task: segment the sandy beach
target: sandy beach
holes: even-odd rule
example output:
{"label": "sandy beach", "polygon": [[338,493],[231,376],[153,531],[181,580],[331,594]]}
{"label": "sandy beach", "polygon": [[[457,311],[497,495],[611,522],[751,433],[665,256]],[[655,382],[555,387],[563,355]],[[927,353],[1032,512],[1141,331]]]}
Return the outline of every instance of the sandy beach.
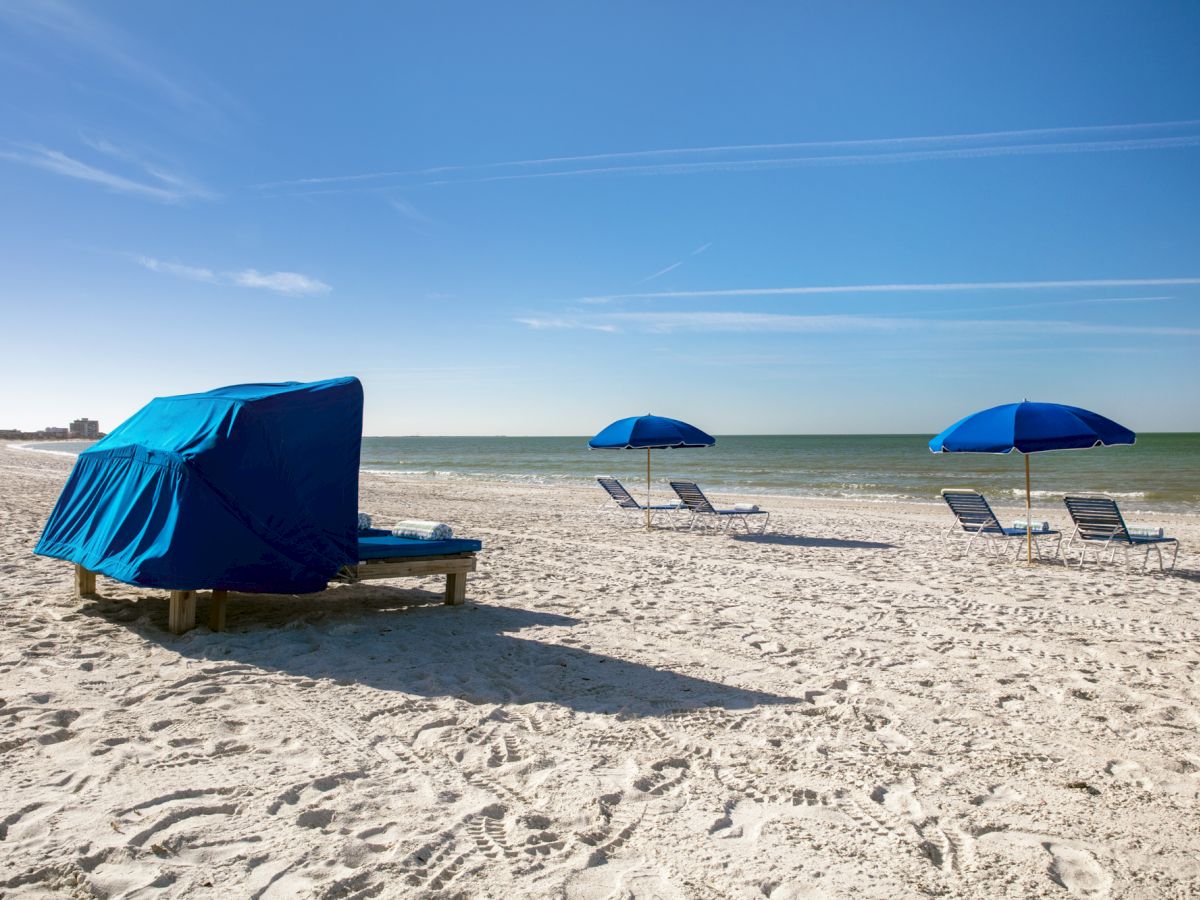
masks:
{"label": "sandy beach", "polygon": [[[880,897],[1186,897],[1200,892],[1200,519],[1164,513],[1153,517],[1184,543],[1175,575],[946,557],[938,540],[950,517],[942,507],[749,497],[773,511],[771,534],[761,539],[631,529],[601,512],[601,490],[363,475],[360,507],[380,520],[436,517],[485,544],[463,608],[441,606],[438,578],[337,587],[317,596],[231,596],[227,632],[168,634],[166,595],[100,579],[98,600],[75,598],[70,565],[30,554],[73,461],[66,457],[0,449],[0,895],[16,897]],[[1060,527],[1067,517],[1057,505],[1044,511]]]}

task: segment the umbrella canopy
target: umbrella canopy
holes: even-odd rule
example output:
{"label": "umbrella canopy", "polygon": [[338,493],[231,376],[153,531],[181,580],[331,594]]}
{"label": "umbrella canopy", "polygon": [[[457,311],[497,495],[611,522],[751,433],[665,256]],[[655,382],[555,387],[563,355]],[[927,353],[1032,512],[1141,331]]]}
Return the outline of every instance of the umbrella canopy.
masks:
{"label": "umbrella canopy", "polygon": [[715,444],[715,438],[695,427],[679,420],[651,415],[646,415],[616,420],[588,441],[589,447],[596,449],[659,449],[708,447]]}
{"label": "umbrella canopy", "polygon": [[1023,402],[989,408],[964,417],[940,433],[929,442],[931,452],[967,452],[1003,454],[1016,451],[1025,455],[1027,560],[1032,561],[1031,493],[1029,454],[1051,450],[1084,449],[1100,446],[1135,444],[1135,432],[1099,414],[1081,408],[1058,404]]}
{"label": "umbrella canopy", "polygon": [[1095,412],[1067,405],[1025,402],[996,406],[968,415],[943,431],[930,441],[929,446],[932,452],[960,452],[1007,453],[1015,450],[1024,454],[1053,450],[1089,448],[1108,445],[1134,444],[1136,436],[1134,432]]}
{"label": "umbrella canopy", "polygon": [[593,449],[646,449],[646,495],[645,526],[649,529],[651,521],[650,501],[651,485],[651,449],[701,448],[714,445],[716,441],[711,435],[687,423],[674,419],[650,415],[618,419],[589,440],[588,446]]}

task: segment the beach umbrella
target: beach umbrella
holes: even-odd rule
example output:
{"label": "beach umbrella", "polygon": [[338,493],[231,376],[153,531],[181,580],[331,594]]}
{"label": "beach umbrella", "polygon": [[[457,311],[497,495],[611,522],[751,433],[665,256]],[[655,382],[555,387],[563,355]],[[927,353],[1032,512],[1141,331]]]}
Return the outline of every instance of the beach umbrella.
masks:
{"label": "beach umbrella", "polygon": [[649,415],[630,417],[613,422],[589,440],[588,447],[594,449],[646,449],[646,527],[650,528],[651,450],[659,449],[702,448],[715,444],[715,438],[687,423],[675,419]]}
{"label": "beach umbrella", "polygon": [[941,432],[928,443],[932,452],[964,452],[1006,454],[1015,450],[1025,457],[1027,558],[1032,563],[1032,538],[1030,472],[1029,456],[1033,453],[1055,450],[1084,449],[1100,446],[1134,444],[1137,437],[1134,432],[1092,411],[1065,405],[1025,401],[993,407],[968,415]]}

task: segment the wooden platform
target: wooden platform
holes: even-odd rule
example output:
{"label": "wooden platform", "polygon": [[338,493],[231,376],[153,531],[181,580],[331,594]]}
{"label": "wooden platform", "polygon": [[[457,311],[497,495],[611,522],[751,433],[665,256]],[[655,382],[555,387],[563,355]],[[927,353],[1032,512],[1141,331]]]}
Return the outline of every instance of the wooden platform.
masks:
{"label": "wooden platform", "polygon": [[[447,575],[443,601],[448,605],[459,605],[465,603],[466,575],[476,570],[476,553],[460,553],[439,556],[391,558],[367,560],[342,570],[338,580],[345,583],[354,583],[370,580],[437,575]],[[168,628],[175,634],[181,634],[195,627],[197,591],[193,590],[170,591],[168,614]],[[224,630],[228,591],[214,588],[211,592],[208,625],[212,631]],[[94,597],[96,592],[96,574],[81,566],[75,565],[75,583],[77,595],[81,597]]]}

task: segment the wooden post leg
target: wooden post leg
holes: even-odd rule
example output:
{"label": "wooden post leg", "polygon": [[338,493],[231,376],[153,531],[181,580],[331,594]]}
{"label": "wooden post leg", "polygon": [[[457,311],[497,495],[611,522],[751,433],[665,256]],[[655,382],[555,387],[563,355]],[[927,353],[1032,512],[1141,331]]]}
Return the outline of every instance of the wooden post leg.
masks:
{"label": "wooden post leg", "polygon": [[211,593],[208,622],[210,630],[217,632],[223,631],[225,627],[227,591],[214,589]]}
{"label": "wooden post leg", "polygon": [[90,597],[95,595],[96,589],[96,574],[80,565],[75,564],[75,583],[78,597]]}
{"label": "wooden post leg", "polygon": [[169,628],[171,632],[178,635],[192,629],[195,625],[196,601],[196,591],[170,591],[169,618]]}
{"label": "wooden post leg", "polygon": [[450,605],[462,605],[465,601],[466,573],[449,573],[447,577],[445,593],[445,604]]}

